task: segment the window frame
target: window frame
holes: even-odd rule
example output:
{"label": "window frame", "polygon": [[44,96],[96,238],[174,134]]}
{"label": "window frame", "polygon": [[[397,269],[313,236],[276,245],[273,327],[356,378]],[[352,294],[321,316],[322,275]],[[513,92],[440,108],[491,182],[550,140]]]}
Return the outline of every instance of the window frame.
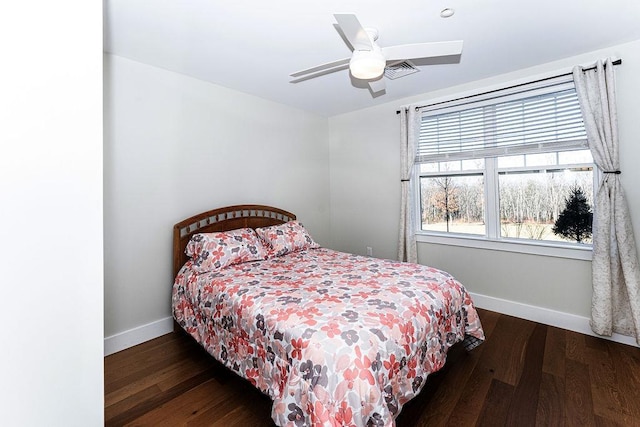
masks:
{"label": "window frame", "polygon": [[[449,232],[422,230],[421,210],[420,177],[443,176],[442,172],[421,172],[417,163],[414,171],[414,187],[416,220],[416,238],[418,242],[433,243],[449,245],[494,250],[584,260],[592,260],[592,244],[580,244],[569,242],[555,242],[547,240],[521,239],[500,236],[500,218],[498,177],[500,172],[509,171],[534,171],[553,168],[542,166],[514,167],[497,168],[497,158],[484,158],[485,166],[484,170],[453,171],[446,176],[484,175],[484,193],[486,202],[485,213],[486,235],[478,235]],[[567,167],[592,167],[593,173],[594,193],[596,188],[596,183],[600,181],[601,173],[594,163],[561,164]],[[490,203],[495,207],[489,208]]]}
{"label": "window frame", "polygon": [[[541,240],[500,237],[500,226],[499,187],[498,181],[500,172],[509,170],[532,171],[550,169],[555,167],[551,166],[498,167],[498,157],[476,157],[484,159],[484,168],[479,170],[459,171],[451,171],[451,173],[435,172],[420,172],[421,163],[416,162],[413,168],[413,177],[410,190],[413,195],[415,232],[416,242],[512,252],[517,253],[590,261],[592,257],[592,244],[581,244],[569,242],[558,242]],[[421,214],[421,187],[420,178],[425,176],[462,175],[471,175],[479,173],[484,174],[485,217],[486,235],[479,235],[423,230]],[[595,163],[561,164],[570,167],[591,167],[593,171],[593,198],[597,192],[597,185],[601,180],[601,173]],[[542,151],[551,152],[572,151],[578,148],[568,150],[562,147]],[[437,104],[447,103],[445,99]]]}

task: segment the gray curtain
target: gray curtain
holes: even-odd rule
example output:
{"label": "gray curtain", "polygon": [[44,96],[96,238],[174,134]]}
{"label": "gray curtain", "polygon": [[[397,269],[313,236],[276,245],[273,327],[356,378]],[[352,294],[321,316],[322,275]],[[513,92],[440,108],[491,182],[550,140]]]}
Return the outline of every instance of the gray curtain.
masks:
{"label": "gray curtain", "polygon": [[401,125],[401,191],[400,229],[399,233],[398,252],[398,260],[417,263],[417,251],[415,235],[416,230],[414,226],[415,218],[413,194],[411,182],[413,175],[413,168],[415,163],[417,134],[419,127],[419,115],[414,107],[402,108],[400,113]]}
{"label": "gray curtain", "polygon": [[593,287],[591,327],[596,334],[609,336],[614,332],[634,337],[640,346],[640,272],[634,236],[627,202],[620,181],[620,172],[614,76],[612,63],[609,58],[605,63],[598,61],[595,67],[588,69],[581,67],[574,67],[573,74],[575,85],[583,115],[589,147],[595,162],[604,174],[595,194],[593,230]]}

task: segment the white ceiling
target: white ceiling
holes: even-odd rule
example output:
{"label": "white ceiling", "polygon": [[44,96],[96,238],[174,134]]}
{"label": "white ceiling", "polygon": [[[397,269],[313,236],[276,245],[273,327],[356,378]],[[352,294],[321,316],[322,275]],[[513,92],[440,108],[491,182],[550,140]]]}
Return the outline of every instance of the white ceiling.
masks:
{"label": "white ceiling", "polygon": [[[640,3],[636,0],[425,0],[380,1],[376,0],[324,0],[312,2],[301,0],[105,0],[105,51],[131,59],[326,116],[331,116],[407,97],[544,63],[617,44],[640,39]],[[346,70],[294,84],[290,83],[289,73],[350,56],[350,51],[335,28],[334,13],[355,13],[363,26],[379,29],[379,46],[464,39],[464,46],[460,64],[419,65],[421,72],[395,80],[386,80],[386,93],[374,99],[366,86],[351,77]],[[455,16],[446,19],[438,16],[445,7],[454,8]]]}

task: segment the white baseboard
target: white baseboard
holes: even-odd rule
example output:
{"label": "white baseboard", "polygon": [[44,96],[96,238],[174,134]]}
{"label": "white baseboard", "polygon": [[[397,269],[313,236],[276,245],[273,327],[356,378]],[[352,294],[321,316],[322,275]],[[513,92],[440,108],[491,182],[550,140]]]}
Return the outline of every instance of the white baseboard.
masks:
{"label": "white baseboard", "polygon": [[167,317],[108,337],[104,338],[104,357],[109,355],[169,333],[173,330],[173,317]]}
{"label": "white baseboard", "polygon": [[616,342],[637,347],[635,338],[614,333],[611,337],[600,336],[596,334],[591,330],[589,318],[516,302],[488,296],[480,294],[470,293],[476,307],[544,324]]}

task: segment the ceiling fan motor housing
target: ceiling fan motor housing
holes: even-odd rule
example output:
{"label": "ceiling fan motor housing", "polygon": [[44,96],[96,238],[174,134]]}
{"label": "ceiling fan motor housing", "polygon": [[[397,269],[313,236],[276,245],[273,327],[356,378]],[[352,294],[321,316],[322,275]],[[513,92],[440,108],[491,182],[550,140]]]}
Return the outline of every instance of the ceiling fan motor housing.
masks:
{"label": "ceiling fan motor housing", "polygon": [[373,50],[354,50],[349,63],[349,67],[352,75],[356,78],[366,80],[374,79],[379,77],[383,74],[386,64],[386,60],[378,44],[372,43]]}

